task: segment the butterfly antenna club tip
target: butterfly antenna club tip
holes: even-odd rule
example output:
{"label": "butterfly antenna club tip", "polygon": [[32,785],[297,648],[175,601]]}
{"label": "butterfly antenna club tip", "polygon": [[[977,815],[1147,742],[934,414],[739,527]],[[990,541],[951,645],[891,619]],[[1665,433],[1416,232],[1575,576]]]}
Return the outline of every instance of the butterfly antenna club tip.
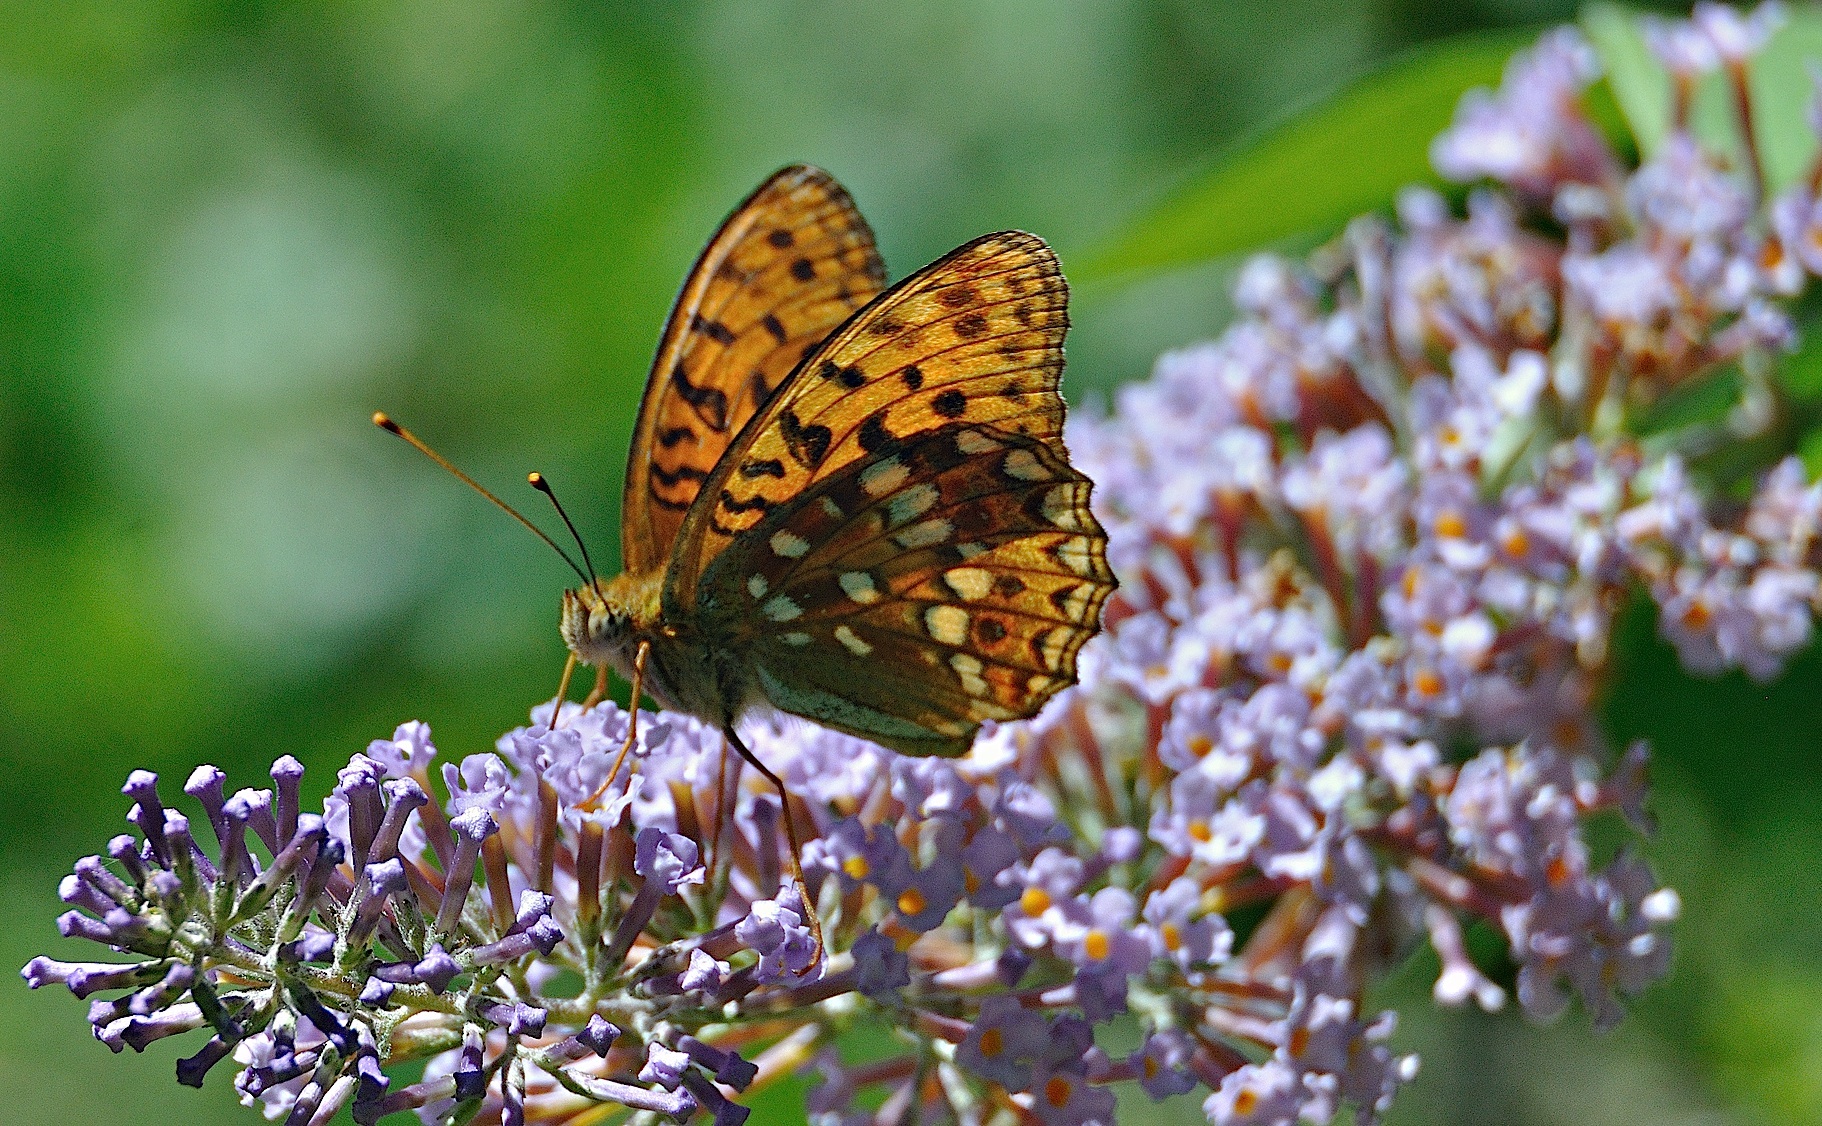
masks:
{"label": "butterfly antenna club tip", "polygon": [[528,474],[528,483],[535,489],[547,496],[570,533],[581,554],[588,573],[588,578],[591,583],[595,582],[597,574],[584,541],[575,525],[556,496],[547,478],[540,472],[534,471]]}

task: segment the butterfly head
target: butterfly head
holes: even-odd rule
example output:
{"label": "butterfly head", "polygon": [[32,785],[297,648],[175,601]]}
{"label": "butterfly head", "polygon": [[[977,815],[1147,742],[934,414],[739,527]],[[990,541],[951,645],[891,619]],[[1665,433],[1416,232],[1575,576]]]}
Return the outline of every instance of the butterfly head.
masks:
{"label": "butterfly head", "polygon": [[641,636],[656,626],[663,575],[638,576],[624,573],[609,579],[601,579],[563,594],[561,632],[566,644],[583,661],[590,664],[608,663],[619,669],[626,665]]}

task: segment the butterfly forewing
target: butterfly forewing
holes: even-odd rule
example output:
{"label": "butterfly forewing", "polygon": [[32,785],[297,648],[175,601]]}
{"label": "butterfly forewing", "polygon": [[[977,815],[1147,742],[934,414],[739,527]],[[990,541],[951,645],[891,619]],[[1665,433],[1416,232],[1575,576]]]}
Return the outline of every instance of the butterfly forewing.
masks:
{"label": "butterfly forewing", "polygon": [[1061,442],[1063,404],[1058,394],[1068,291],[1053,253],[1039,238],[1020,232],[1003,232],[975,240],[905,279],[846,323],[806,359],[754,420],[704,485],[687,518],[666,582],[668,606],[692,606],[698,579],[707,563],[772,510],[805,492],[812,483],[877,456],[888,444],[960,422],[1029,437],[1064,457]]}
{"label": "butterfly forewing", "polygon": [[871,232],[845,190],[824,171],[794,165],[775,174],[729,216],[693,267],[666,325],[634,432],[623,499],[622,550],[625,569],[640,574],[662,565],[670,555],[692,501],[738,433],[812,348],[884,287],[884,272]]}
{"label": "butterfly forewing", "polygon": [[1100,608],[1113,585],[1100,528],[1088,511],[1089,483],[1040,440],[985,427],[951,424],[910,437],[818,479],[804,494],[778,506],[716,558],[702,580],[704,624],[749,657],[766,696],[785,709],[912,754],[962,754],[980,721],[1024,718],[1074,679],[1075,654],[1098,627]]}

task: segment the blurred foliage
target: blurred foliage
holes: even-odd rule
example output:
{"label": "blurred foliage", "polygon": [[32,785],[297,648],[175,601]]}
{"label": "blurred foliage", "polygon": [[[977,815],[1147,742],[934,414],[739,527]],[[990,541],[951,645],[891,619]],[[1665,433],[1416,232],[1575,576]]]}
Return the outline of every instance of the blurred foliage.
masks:
{"label": "blurred foliage", "polygon": [[[1813,7],[1796,7],[1788,14],[1786,24],[1752,63],[1750,87],[1754,101],[1753,125],[1769,188],[1775,191],[1792,184],[1812,166],[1819,144],[1808,114],[1793,111],[1808,104],[1814,85],[1810,69],[1822,56],[1822,10]],[[1648,51],[1639,22],[1627,8],[1599,2],[1585,9],[1580,23],[1595,46],[1605,71],[1605,82],[1625,116],[1625,122],[1644,155],[1655,153],[1670,129],[1671,79]],[[1743,163],[1744,149],[1735,104],[1723,75],[1715,72],[1698,85],[1691,109],[1691,126],[1706,145]]]}
{"label": "blurred foliage", "polygon": [[[202,760],[251,785],[279,752],[302,757],[319,794],[345,756],[408,717],[429,720],[447,752],[479,750],[554,686],[563,655],[554,625],[563,566],[522,532],[366,423],[376,406],[391,410],[487,483],[535,510],[524,471],[549,474],[602,557],[611,554],[622,458],[653,341],[682,272],[723,211],[776,165],[809,159],[843,178],[873,222],[895,277],[982,231],[1015,226],[1045,234],[1072,264],[1148,271],[1078,295],[1069,380],[1076,397],[1142,373],[1157,350],[1213,333],[1227,317],[1224,261],[1163,270],[1333,223],[1423,173],[1423,143],[1462,86],[1493,79],[1515,31],[1575,14],[1554,0],[1329,0],[847,5],[730,0],[681,6],[513,1],[308,4],[150,0],[52,5],[0,0],[0,769],[1,889],[0,964],[53,951],[56,879],[120,823],[119,780],[136,765],[180,779]],[[1629,621],[1609,714],[1614,741],[1647,736],[1658,746],[1661,832],[1647,850],[1686,901],[1676,973],[1614,1037],[1430,1007],[1431,965],[1419,959],[1385,988],[1426,1068],[1395,1116],[1405,1123],[1809,1122],[1822,1114],[1822,683],[1822,660],[1812,653],[1776,685],[1690,680],[1641,616]],[[118,1059],[88,1040],[79,1004],[0,987],[0,1071],[17,1122],[249,1122],[217,1076],[201,1095],[171,1082],[172,1047]],[[1612,71],[1612,97],[1648,150],[1663,130],[1655,77],[1613,8],[1587,19]],[[1789,99],[1822,30],[1806,13],[1763,76],[1763,97]],[[1766,141],[1778,180],[1806,161],[1807,133]],[[1128,1120],[1200,1121],[1195,1104],[1181,1101]],[[795,1083],[762,1103],[761,1120],[790,1120]],[[1335,102],[1349,80],[1397,57],[1408,61]],[[1307,105],[1316,116],[1262,130]]]}
{"label": "blurred foliage", "polygon": [[1506,59],[1529,35],[1486,35],[1454,39],[1416,49],[1317,107],[1252,138],[1094,251],[1072,272],[1076,283],[1167,268],[1256,249],[1305,232],[1338,228],[1355,214],[1378,208],[1406,184],[1433,180],[1429,159],[1430,141],[1449,123],[1460,96],[1470,88],[1496,86]]}

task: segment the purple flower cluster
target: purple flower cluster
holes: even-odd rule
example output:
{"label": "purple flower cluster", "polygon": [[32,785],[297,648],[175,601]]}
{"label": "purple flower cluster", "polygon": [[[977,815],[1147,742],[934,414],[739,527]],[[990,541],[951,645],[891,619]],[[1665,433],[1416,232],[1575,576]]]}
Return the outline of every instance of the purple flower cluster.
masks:
{"label": "purple flower cluster", "polygon": [[[228,794],[220,771],[200,767],[183,787],[209,826],[210,850],[143,771],[127,780],[133,827],[65,879],[62,930],[128,957],[94,964],[33,959],[24,976],[91,999],[93,1033],[116,1051],[195,1031],[205,1042],[177,1067],[185,1084],[232,1058],[242,1099],[295,1126],[416,1110],[425,1123],[592,1123],[609,1103],[655,1118],[744,1121],[743,1095],[812,1065],[811,1121],[1112,1122],[1118,1083],[1158,1098],[1195,1097],[1218,1126],[1379,1119],[1418,1064],[1394,1049],[1395,1014],[1361,1006],[1387,955],[1426,940],[1441,960],[1435,999],[1552,1018],[1576,1001],[1601,1028],[1666,967],[1678,900],[1631,850],[1601,864],[1585,838],[1592,817],[1644,822],[1644,748],[1610,756],[1594,718],[1616,615],[1635,588],[1657,602],[1662,629],[1692,669],[1771,675],[1810,638],[1818,596],[1822,493],[1792,460],[1771,468],[1744,503],[1720,504],[1702,462],[1722,430],[1764,424],[1770,362],[1794,337],[1784,306],[1822,264],[1822,204],[1809,186],[1768,201],[1757,172],[1732,170],[1688,135],[1685,91],[1672,138],[1630,172],[1580,106],[1596,62],[1576,33],[1559,30],[1513,61],[1502,90],[1471,95],[1433,152],[1441,172],[1474,185],[1462,215],[1429,190],[1407,192],[1395,222],[1365,217],[1303,264],[1260,257],[1238,279],[1239,321],[1216,342],[1166,356],[1104,414],[1074,419],[1069,444],[1090,476],[1122,586],[1081,660],[1081,681],[1031,722],[989,726],[961,760],[911,759],[786,718],[749,717],[743,737],[786,782],[828,951],[821,960],[788,873],[780,800],[712,731],[685,717],[544,704],[488,753],[440,763],[426,727],[409,723],[348,762],[319,816],[300,809],[301,765],[281,757],[269,787]],[[1651,34],[1673,75],[1744,66],[1777,17],[1707,8]],[[1726,423],[1645,434],[1665,394],[1728,367],[1746,388]],[[863,1020],[897,1028],[903,1051],[861,1064],[842,1062],[843,1031]],[[1476,923],[1505,938],[1505,963],[1477,965],[1463,935]],[[399,1086],[384,1067],[426,1060],[421,1080]]]}

